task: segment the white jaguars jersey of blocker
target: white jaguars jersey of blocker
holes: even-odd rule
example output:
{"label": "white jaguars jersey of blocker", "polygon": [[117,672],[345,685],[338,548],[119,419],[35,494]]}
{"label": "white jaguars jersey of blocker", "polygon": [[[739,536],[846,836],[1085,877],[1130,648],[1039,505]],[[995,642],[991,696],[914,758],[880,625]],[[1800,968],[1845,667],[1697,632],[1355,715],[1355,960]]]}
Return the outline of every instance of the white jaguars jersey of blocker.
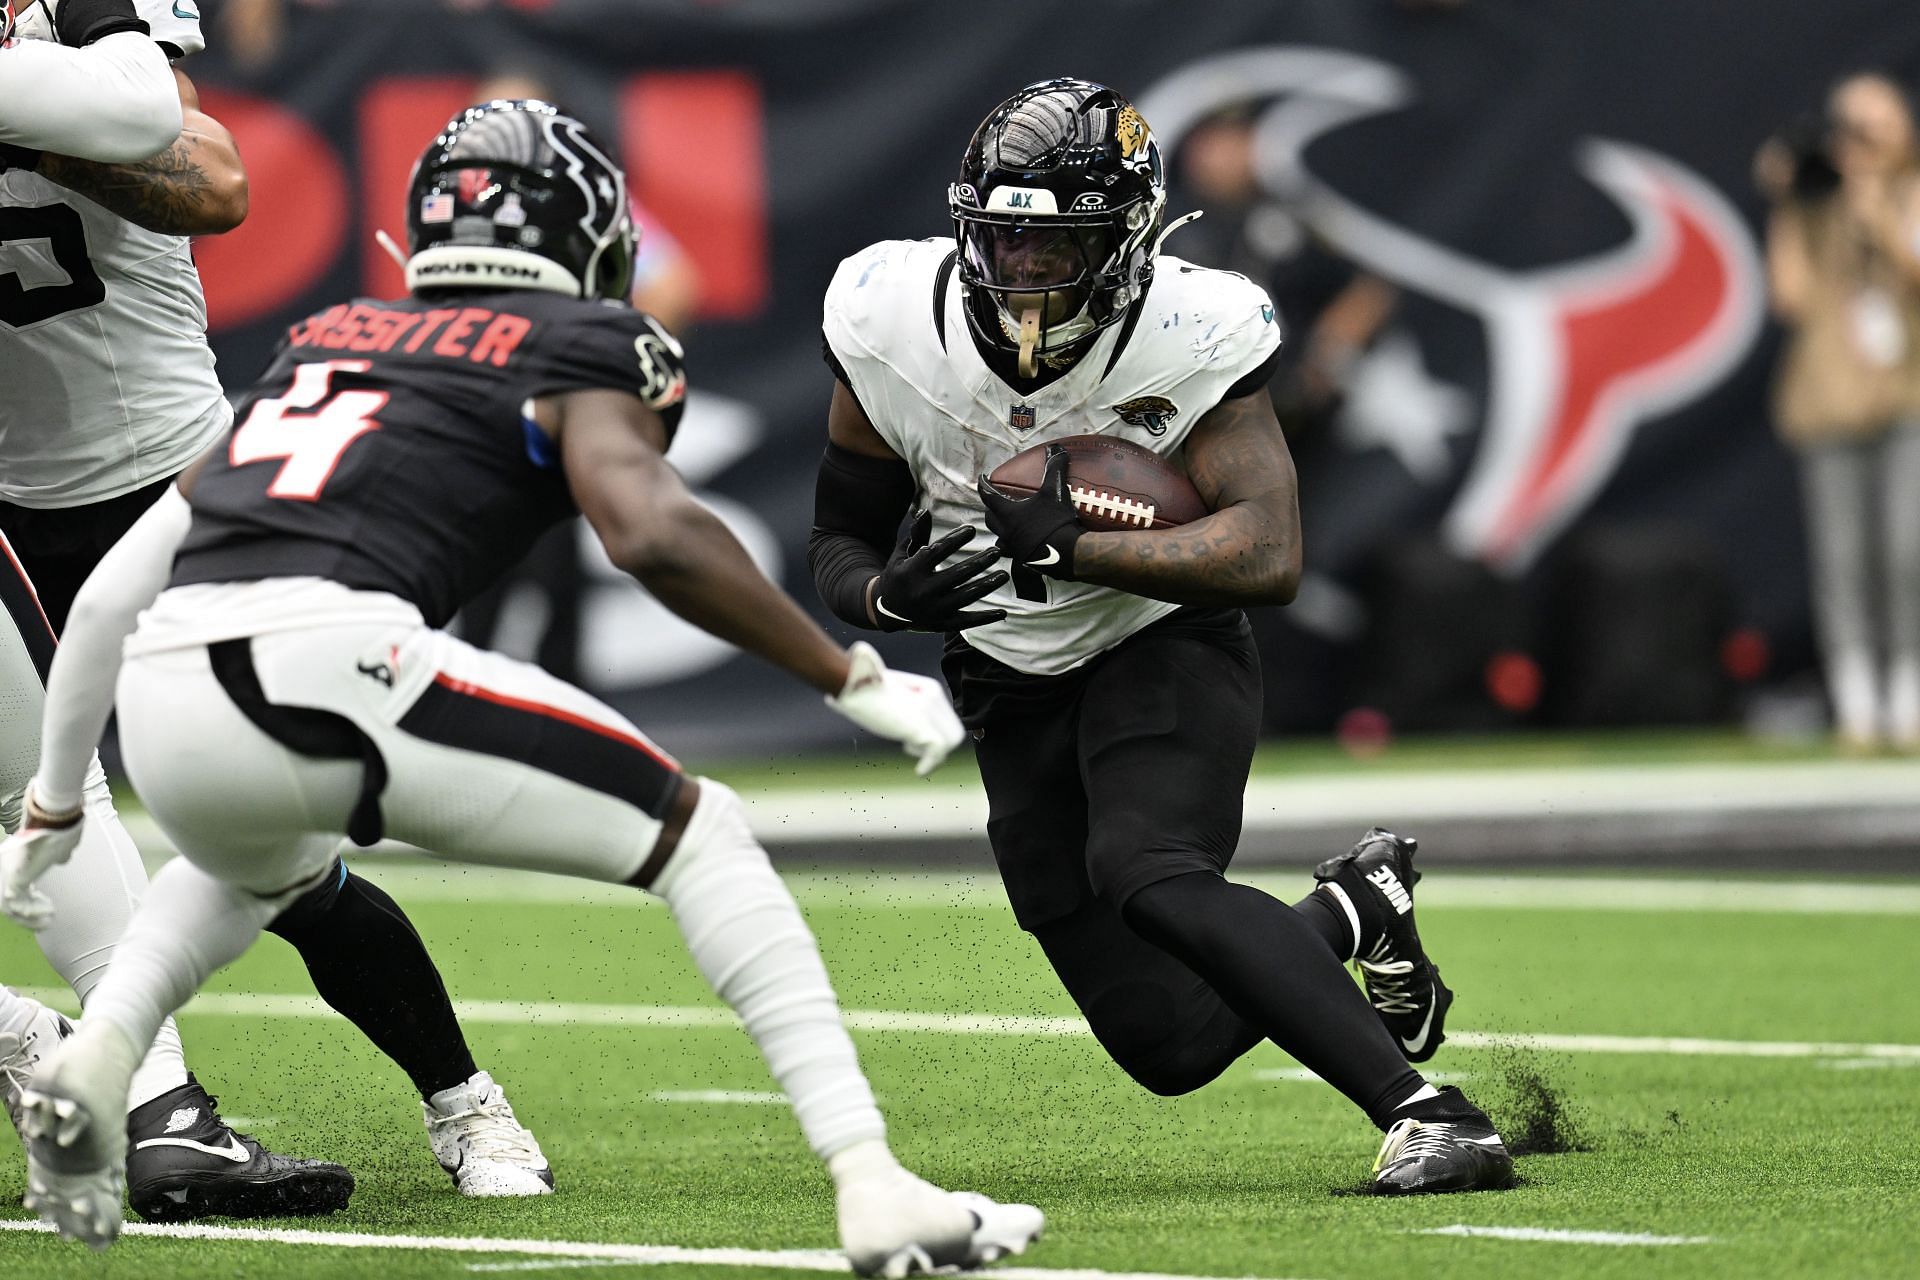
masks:
{"label": "white jaguars jersey of blocker", "polygon": [[[206,340],[206,302],[187,239],[145,231],[79,195],[28,171],[0,173],[0,500],[35,508],[76,506],[119,496],[176,473],[225,428],[231,418]],[[192,0],[135,0],[156,41],[185,55],[205,47]]]}
{"label": "white jaguars jersey of blocker", "polygon": [[[910,467],[919,489],[918,502],[932,510],[935,538],[967,524],[979,530],[968,550],[992,546],[976,487],[977,478],[1033,444],[1079,434],[1109,434],[1176,458],[1193,423],[1219,403],[1228,389],[1271,358],[1281,338],[1267,294],[1244,277],[1162,256],[1136,322],[1109,325],[1068,373],[1035,392],[1019,394],[992,371],[974,346],[957,279],[941,270],[955,243],[944,239],[880,242],[843,261],[826,295],[824,329],[827,342],[877,433]],[[1175,609],[1176,605],[1094,585],[1047,579],[1045,601],[1021,599],[1010,582],[979,605],[1006,609],[1007,619],[960,633],[971,646],[1018,670],[1044,676],[1071,670]]]}

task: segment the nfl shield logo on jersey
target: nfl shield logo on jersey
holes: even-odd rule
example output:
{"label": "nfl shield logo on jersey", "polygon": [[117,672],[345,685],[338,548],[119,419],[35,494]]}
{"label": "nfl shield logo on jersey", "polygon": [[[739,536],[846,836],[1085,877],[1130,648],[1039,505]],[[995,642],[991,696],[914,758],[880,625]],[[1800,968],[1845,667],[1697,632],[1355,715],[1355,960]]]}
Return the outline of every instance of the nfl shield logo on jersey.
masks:
{"label": "nfl shield logo on jersey", "polygon": [[1015,430],[1022,431],[1031,430],[1035,424],[1036,412],[1033,406],[1023,403],[1011,405],[1009,413],[1009,423]]}

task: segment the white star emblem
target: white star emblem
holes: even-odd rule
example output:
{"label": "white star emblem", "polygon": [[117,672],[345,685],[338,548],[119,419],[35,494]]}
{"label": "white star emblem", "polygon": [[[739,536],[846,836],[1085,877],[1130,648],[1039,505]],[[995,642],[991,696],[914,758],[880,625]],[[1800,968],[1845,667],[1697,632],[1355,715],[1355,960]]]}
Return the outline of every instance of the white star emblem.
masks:
{"label": "white star emblem", "polygon": [[1378,447],[1390,450],[1414,478],[1430,485],[1444,481],[1452,465],[1448,441],[1470,427],[1472,398],[1459,388],[1428,376],[1416,341],[1409,333],[1396,330],[1383,337],[1354,367],[1345,400],[1335,424],[1341,443],[1356,450]]}
{"label": "white star emblem", "polygon": [[597,180],[597,188],[602,200],[609,203],[615,199],[615,189],[612,181],[607,175],[601,174]]}

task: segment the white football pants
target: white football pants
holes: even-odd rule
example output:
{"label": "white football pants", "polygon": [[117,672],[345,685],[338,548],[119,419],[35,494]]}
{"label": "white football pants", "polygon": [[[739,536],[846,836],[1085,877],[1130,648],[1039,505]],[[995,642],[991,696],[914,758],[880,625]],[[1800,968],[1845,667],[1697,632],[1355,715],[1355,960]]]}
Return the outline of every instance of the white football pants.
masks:
{"label": "white football pants", "polygon": [[823,1158],[885,1133],[812,936],[748,827],[737,795],[712,780],[689,778],[633,725],[596,699],[542,671],[417,624],[364,621],[269,632],[246,639],[144,652],[135,641],[117,688],[122,748],[132,780],[153,815],[185,854],[160,874],[96,995],[96,1009],[138,1043],[219,967],[241,954],[275,913],[328,869],[342,834],[385,835],[454,860],[553,872],[649,888],[666,899],[703,975],[740,1016],[791,1100],[810,1143]]}

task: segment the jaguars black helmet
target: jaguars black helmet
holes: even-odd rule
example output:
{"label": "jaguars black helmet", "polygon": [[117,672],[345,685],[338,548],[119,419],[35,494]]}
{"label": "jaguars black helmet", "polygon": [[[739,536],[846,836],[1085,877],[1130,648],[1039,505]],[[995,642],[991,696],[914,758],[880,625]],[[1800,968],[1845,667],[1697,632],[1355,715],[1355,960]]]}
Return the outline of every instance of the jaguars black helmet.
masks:
{"label": "jaguars black helmet", "polygon": [[406,284],[413,292],[442,288],[534,288],[586,298],[624,298],[630,289],[636,237],[623,173],[581,122],[548,102],[529,99],[492,101],[468,108],[455,117],[418,158],[408,187]]}
{"label": "jaguars black helmet", "polygon": [[1106,86],[1080,79],[1058,78],[1030,84],[997,106],[972,135],[948,199],[959,245],[958,269],[970,325],[984,343],[1021,352],[1021,373],[1032,376],[1034,357],[1062,353],[1120,318],[1151,284],[1166,202],[1165,172],[1159,150],[1143,118],[1128,100]]}

